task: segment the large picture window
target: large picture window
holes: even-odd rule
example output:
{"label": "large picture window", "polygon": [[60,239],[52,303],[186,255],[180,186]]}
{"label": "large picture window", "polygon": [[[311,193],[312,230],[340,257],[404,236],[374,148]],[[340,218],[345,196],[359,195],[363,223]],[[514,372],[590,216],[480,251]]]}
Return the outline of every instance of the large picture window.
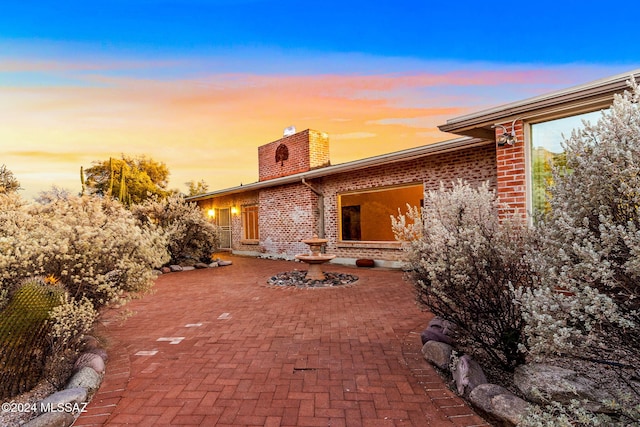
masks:
{"label": "large picture window", "polygon": [[594,123],[599,119],[602,113],[600,111],[592,112],[531,125],[531,162],[532,206],[534,215],[545,212],[549,209],[549,199],[548,188],[553,183],[552,172],[552,166],[563,166],[566,162],[566,157],[562,143],[565,139],[570,137],[573,129],[583,128],[583,120]]}
{"label": "large picture window", "polygon": [[414,184],[400,187],[373,189],[339,195],[340,207],[339,211],[340,237],[342,241],[395,241],[391,224],[391,215],[396,216],[400,208],[404,213],[407,204],[414,206],[421,206],[424,196],[423,184]]}

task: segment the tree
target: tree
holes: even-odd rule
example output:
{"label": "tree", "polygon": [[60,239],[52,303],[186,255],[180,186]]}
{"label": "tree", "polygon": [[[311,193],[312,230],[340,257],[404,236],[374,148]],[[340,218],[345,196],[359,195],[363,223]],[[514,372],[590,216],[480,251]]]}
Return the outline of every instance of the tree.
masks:
{"label": "tree", "polygon": [[15,177],[11,171],[3,164],[0,168],[0,194],[5,194],[14,193],[21,189],[19,181]]}
{"label": "tree", "polygon": [[93,162],[93,166],[84,171],[86,188],[89,193],[113,197],[128,205],[134,203],[139,203],[151,196],[166,197],[168,193],[166,188],[168,184],[169,170],[165,164],[143,156],[135,158],[123,155],[121,159],[110,158],[109,160]]}
{"label": "tree", "polygon": [[202,179],[200,181],[196,182],[192,180],[185,183],[188,187],[188,196],[194,196],[206,193],[208,191],[209,187],[207,183]]}

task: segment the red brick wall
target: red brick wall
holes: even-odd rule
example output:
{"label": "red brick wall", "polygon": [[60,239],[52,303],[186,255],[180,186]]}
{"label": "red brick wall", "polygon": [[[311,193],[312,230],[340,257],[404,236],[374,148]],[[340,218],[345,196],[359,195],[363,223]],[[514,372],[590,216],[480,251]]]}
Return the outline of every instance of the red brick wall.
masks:
{"label": "red brick wall", "polygon": [[[329,165],[329,139],[327,134],[312,130],[306,130],[280,139],[265,145],[258,147],[259,167],[259,180],[261,181],[291,175],[296,173],[308,171],[315,168]],[[282,143],[288,148],[288,159],[283,161],[276,161],[276,150]]]}
{"label": "red brick wall", "polygon": [[293,184],[261,190],[259,198],[259,215],[260,243],[266,253],[290,256],[309,252],[309,247],[300,241],[312,237],[317,227],[317,217],[315,213],[317,205],[317,196],[307,187],[302,184]]}
{"label": "red brick wall", "polygon": [[227,208],[236,207],[238,213],[231,214],[232,240],[232,245],[234,250],[247,251],[264,251],[259,245],[246,245],[241,243],[242,235],[242,221],[241,212],[242,206],[259,204],[259,194],[256,190],[251,192],[241,193],[233,195],[219,197],[198,201],[198,205],[203,209],[206,214],[209,209],[216,208]]}
{"label": "red brick wall", "polygon": [[[341,244],[339,240],[338,196],[342,192],[372,189],[377,187],[417,183],[422,183],[427,190],[438,189],[441,181],[448,185],[459,177],[477,185],[488,180],[492,188],[497,188],[496,157],[496,147],[492,144],[470,148],[409,161],[393,163],[381,166],[312,180],[308,182],[324,194],[325,230],[327,240],[327,252],[345,258],[370,258],[381,260],[398,261],[404,257],[397,243],[385,243],[370,247],[362,243]],[[308,252],[309,248],[300,241],[308,238],[318,231],[318,197],[305,185],[296,183],[233,196],[227,196],[199,202],[205,211],[209,206],[224,207],[259,202],[260,245],[244,245],[240,244],[241,232],[241,215],[233,216],[233,237],[235,250],[261,252],[282,257],[292,257],[296,254]]]}
{"label": "red brick wall", "polygon": [[[526,170],[525,157],[524,126],[522,120],[516,120],[515,125],[516,141],[514,145],[496,146],[497,183],[497,191],[500,201],[509,206],[500,210],[500,216],[503,217],[509,213],[513,213],[526,214]],[[498,142],[503,132],[502,127],[496,127],[496,139]],[[512,132],[512,122],[502,124],[508,132]]]}
{"label": "red brick wall", "polygon": [[[422,182],[426,190],[437,190],[443,181],[446,186],[459,178],[476,185],[489,180],[490,188],[496,188],[496,152],[493,144],[483,146],[471,148],[410,161],[389,164],[381,167],[371,168],[324,178],[313,182],[325,195],[325,228],[328,241],[327,252],[346,258],[371,258],[383,260],[402,260],[402,252],[396,248],[363,248],[361,244],[339,244],[338,205],[338,194],[349,191],[372,189],[376,187],[416,183]],[[343,247],[349,245],[357,247]]]}
{"label": "red brick wall", "polygon": [[312,130],[308,130],[309,134],[309,165],[310,169],[314,169],[324,167],[330,165],[329,148],[329,138],[326,133]]}

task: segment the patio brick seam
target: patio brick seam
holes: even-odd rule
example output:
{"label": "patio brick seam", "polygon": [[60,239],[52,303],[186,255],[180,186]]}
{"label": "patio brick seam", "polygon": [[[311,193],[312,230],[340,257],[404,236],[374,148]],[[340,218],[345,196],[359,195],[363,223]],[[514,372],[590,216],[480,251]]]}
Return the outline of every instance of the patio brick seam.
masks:
{"label": "patio brick seam", "polygon": [[[492,425],[478,415],[462,398],[456,395],[446,386],[445,381],[435,369],[425,360],[421,351],[421,339],[420,334],[422,330],[419,324],[414,329],[405,335],[402,341],[402,354],[406,365],[423,389],[425,395],[439,410],[443,414],[449,419],[454,421],[457,426],[473,427],[482,426],[490,426]],[[427,372],[431,379],[434,374],[440,379],[437,381],[421,382],[420,378],[424,377]],[[461,418],[469,418],[464,423],[460,424]],[[441,392],[442,396],[438,396]]]}

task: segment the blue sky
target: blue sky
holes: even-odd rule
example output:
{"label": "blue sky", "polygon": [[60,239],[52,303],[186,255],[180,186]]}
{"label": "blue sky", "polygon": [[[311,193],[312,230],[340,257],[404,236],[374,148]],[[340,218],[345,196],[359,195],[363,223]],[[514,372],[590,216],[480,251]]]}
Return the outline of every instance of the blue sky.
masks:
{"label": "blue sky", "polygon": [[171,1],[111,0],[98,2],[76,1],[46,2],[48,1],[5,1],[0,19],[0,26],[4,41],[32,42],[43,47],[49,42],[75,43],[95,53],[142,56],[171,55],[200,56],[232,49],[264,49],[299,50],[303,52],[362,53],[385,57],[400,57],[442,61],[451,60],[523,63],[561,64],[577,62],[628,63],[638,61],[638,49],[633,49],[639,6],[627,1],[613,0],[597,6],[575,1],[506,2],[360,1],[263,1],[257,0],[215,1],[193,0]]}
{"label": "blue sky", "polygon": [[159,1],[135,0],[43,2],[30,0],[3,4],[0,22],[0,160],[19,178],[27,196],[57,185],[76,191],[78,168],[109,156],[146,154],[167,164],[172,173],[171,186],[183,190],[185,181],[205,179],[213,190],[257,180],[257,146],[279,139],[285,127],[312,128],[330,133],[333,164],[452,138],[436,129],[448,118],[639,68],[640,56],[635,29],[640,6],[617,0],[596,7],[582,2],[491,3],[409,1],[347,2],[325,1]]}

